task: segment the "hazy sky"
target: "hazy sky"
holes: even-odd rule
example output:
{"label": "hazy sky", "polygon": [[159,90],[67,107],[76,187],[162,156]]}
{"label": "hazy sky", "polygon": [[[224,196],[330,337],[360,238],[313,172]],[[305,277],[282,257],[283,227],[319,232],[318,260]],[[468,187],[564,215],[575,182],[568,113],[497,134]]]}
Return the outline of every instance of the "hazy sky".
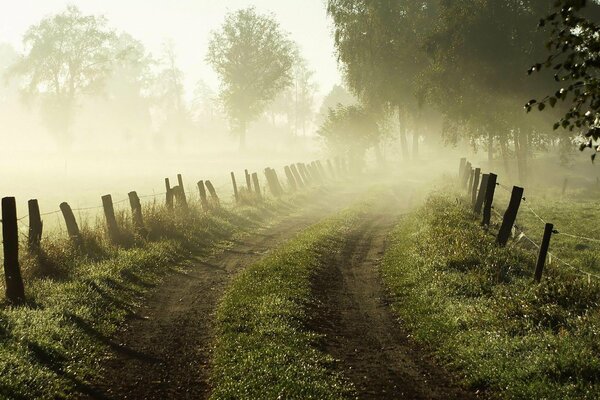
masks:
{"label": "hazy sky", "polygon": [[16,1],[0,0],[0,42],[8,42],[20,50],[22,36],[28,27],[46,16],[63,10],[69,3],[77,6],[85,13],[104,14],[115,29],[127,31],[142,42],[155,56],[159,55],[162,43],[167,39],[173,40],[175,44],[180,68],[185,72],[188,85],[202,79],[212,87],[216,89],[218,85],[217,77],[204,62],[210,32],[221,25],[227,12],[253,5],[261,12],[273,12],[281,25],[300,46],[303,54],[315,72],[315,76],[321,96],[329,91],[333,85],[341,81],[334,54],[329,22],[325,10],[325,0],[123,0],[20,0]]}

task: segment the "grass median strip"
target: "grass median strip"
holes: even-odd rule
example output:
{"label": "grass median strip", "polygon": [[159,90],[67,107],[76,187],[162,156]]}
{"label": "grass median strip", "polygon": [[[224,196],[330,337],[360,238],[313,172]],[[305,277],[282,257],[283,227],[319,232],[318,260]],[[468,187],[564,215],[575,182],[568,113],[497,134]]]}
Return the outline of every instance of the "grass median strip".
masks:
{"label": "grass median strip", "polygon": [[496,246],[492,235],[485,233],[467,208],[457,202],[452,195],[434,194],[420,210],[404,219],[392,235],[382,268],[383,278],[393,297],[393,306],[405,327],[417,341],[430,347],[448,367],[463,376],[465,384],[472,389],[486,392],[495,398],[518,399],[597,399],[600,392],[600,285],[594,281],[589,282],[556,266],[549,266],[541,284],[534,285],[532,275],[536,254],[534,249],[522,248],[520,244],[511,243],[506,249]]}
{"label": "grass median strip", "polygon": [[364,216],[364,206],[357,206],[310,228],[272,252],[259,262],[247,268],[236,277],[224,296],[217,312],[217,338],[213,364],[213,399],[338,399],[351,397],[354,392],[353,385],[331,368],[332,358],[316,348],[317,335],[305,328],[308,317],[308,309],[316,301],[311,294],[311,281],[331,257],[342,249],[349,232],[356,227]]}

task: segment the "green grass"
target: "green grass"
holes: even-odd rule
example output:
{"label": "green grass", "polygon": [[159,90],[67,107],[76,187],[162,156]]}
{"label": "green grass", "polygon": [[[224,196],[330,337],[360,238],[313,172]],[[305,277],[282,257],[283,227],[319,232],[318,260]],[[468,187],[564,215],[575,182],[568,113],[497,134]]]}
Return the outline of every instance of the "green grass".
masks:
{"label": "green grass", "polygon": [[226,292],[217,312],[217,337],[213,363],[212,381],[214,389],[212,399],[338,399],[351,397],[354,392],[353,385],[332,369],[332,358],[318,349],[318,336],[305,327],[315,300],[311,294],[311,282],[330,256],[341,250],[349,230],[353,229],[364,214],[364,208],[356,207],[312,227],[303,232],[271,253],[258,263],[247,268],[236,277]]}
{"label": "green grass", "polygon": [[403,220],[391,236],[391,245],[385,256],[382,269],[384,280],[393,297],[393,308],[416,341],[431,349],[448,369],[461,377],[466,387],[506,399],[596,399],[600,397],[600,284],[575,275],[561,268],[548,268],[541,284],[532,284],[532,275],[536,254],[533,250],[514,243],[503,249],[496,247],[493,234],[484,232],[467,208],[458,202],[455,195],[439,193],[431,196],[421,209]]}
{"label": "green grass", "polygon": [[282,217],[307,200],[307,194],[275,202],[267,202],[255,207],[216,210],[210,214],[200,211],[197,204],[191,204],[189,212],[170,212],[160,206],[145,207],[144,214],[148,235],[143,237],[135,234],[130,221],[124,213],[118,216],[123,233],[121,246],[115,246],[107,242],[103,224],[83,228],[83,243],[78,247],[64,237],[44,238],[41,253],[31,255],[22,250],[21,259],[28,303],[17,308],[5,303],[0,309],[0,398],[20,399],[76,397],[89,391],[88,383],[98,376],[103,357],[109,348],[118,345],[110,339],[121,322],[142,303],[147,292],[158,284],[164,276],[180,268],[176,264],[192,254],[196,256],[208,255],[230,245],[232,238],[250,233],[259,227]]}

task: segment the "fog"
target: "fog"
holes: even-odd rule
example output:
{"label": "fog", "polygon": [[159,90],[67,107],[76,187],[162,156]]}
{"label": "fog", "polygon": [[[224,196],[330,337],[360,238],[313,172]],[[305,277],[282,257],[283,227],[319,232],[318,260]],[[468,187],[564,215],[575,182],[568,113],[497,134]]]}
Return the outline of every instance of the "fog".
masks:
{"label": "fog", "polygon": [[[0,183],[3,195],[17,196],[20,216],[26,214],[26,200],[37,197],[42,213],[54,212],[63,200],[77,208],[100,206],[100,196],[110,192],[118,203],[133,189],[150,201],[154,193],[160,201],[165,178],[182,174],[189,194],[196,197],[195,183],[201,179],[212,179],[225,201],[231,201],[230,171],[234,171],[241,182],[244,169],[260,172],[266,167],[278,169],[292,162],[346,156],[360,170],[372,168],[396,172],[409,164],[436,165],[431,177],[453,170],[461,156],[502,173],[509,182],[531,185],[560,185],[566,176],[572,176],[572,184],[584,186],[596,182],[597,173],[587,158],[580,155],[572,142],[580,132],[565,133],[551,129],[561,111],[526,114],[522,108],[528,99],[554,91],[544,74],[528,79],[526,69],[545,56],[544,35],[534,26],[548,8],[540,5],[501,10],[519,33],[509,37],[500,25],[478,36],[467,30],[458,50],[445,40],[459,28],[453,25],[452,7],[432,0],[419,7],[395,5],[376,17],[399,28],[382,30],[360,25],[360,18],[347,19],[356,10],[349,1],[294,1],[254,0],[206,1],[28,0],[0,4],[0,138],[3,144]],[[487,25],[484,12],[471,22],[473,31]],[[527,52],[517,60],[512,54],[523,54],[513,42],[521,36]],[[488,9],[505,6],[485,2]]]}

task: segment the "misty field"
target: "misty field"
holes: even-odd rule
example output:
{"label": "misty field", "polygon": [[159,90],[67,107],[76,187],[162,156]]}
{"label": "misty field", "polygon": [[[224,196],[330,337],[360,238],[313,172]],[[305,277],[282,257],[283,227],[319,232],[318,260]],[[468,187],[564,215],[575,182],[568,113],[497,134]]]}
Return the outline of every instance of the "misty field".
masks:
{"label": "misty field", "polygon": [[600,400],[600,168],[600,0],[326,0],[130,1],[108,0],[23,0],[0,2],[0,215],[3,273],[0,277],[0,399],[13,399],[410,400]]}

